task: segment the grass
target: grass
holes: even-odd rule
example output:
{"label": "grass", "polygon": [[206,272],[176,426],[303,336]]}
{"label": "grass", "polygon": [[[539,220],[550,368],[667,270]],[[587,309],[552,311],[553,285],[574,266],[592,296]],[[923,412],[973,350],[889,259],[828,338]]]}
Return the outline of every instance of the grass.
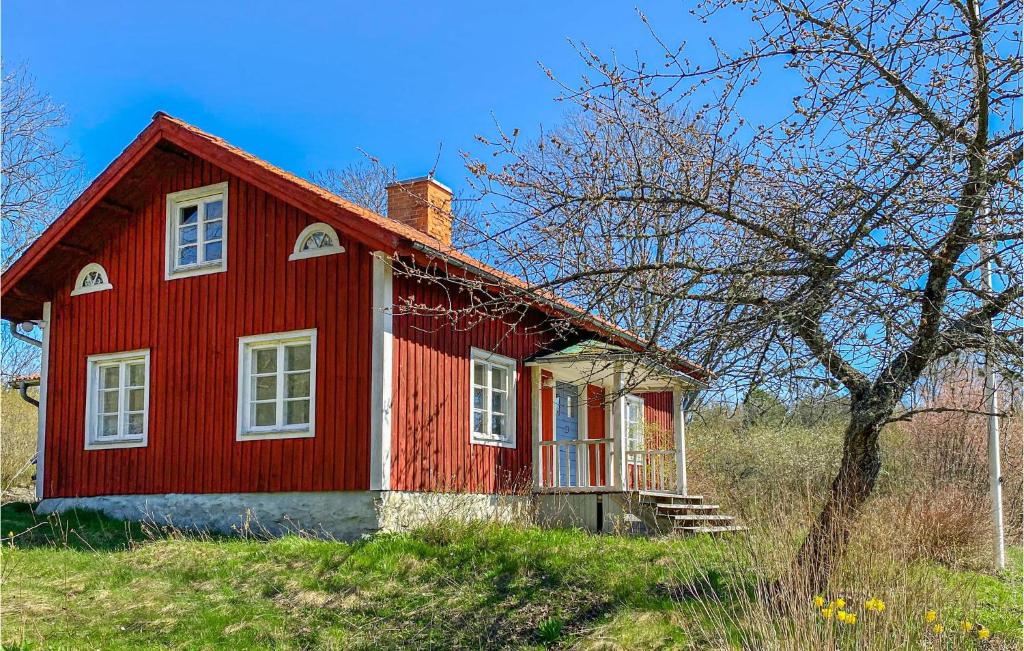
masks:
{"label": "grass", "polygon": [[[408,534],[380,535],[354,543],[315,540],[295,535],[273,540],[223,538],[152,530],[83,511],[46,519],[34,517],[28,504],[3,505],[0,519],[4,528],[2,638],[5,648],[530,648],[574,646],[580,648],[717,648],[737,646],[768,635],[749,599],[757,585],[745,539],[653,539],[592,535],[580,531],[474,525],[439,525]],[[998,644],[1020,638],[1020,550],[1013,550],[1014,573],[999,578],[920,562],[912,568],[940,592],[979,591],[977,606],[969,615],[993,630]]]}

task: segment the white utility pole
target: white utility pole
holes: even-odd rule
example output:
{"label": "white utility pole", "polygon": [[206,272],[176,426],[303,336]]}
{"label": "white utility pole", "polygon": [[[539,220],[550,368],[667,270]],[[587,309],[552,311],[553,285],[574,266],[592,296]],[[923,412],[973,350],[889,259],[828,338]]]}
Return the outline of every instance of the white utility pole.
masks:
{"label": "white utility pole", "polygon": [[[986,350],[984,371],[985,377],[985,388],[988,400],[988,449],[990,488],[994,534],[994,551],[996,568],[1000,570],[1005,569],[1005,547],[1002,505],[1002,485],[999,436],[998,399],[991,348],[993,335],[989,332],[989,346]],[[993,292],[992,281],[992,260],[984,261],[981,272],[983,289],[989,294]],[[980,251],[982,257],[987,259],[989,252],[987,244],[981,244]],[[988,217],[988,207],[986,203],[982,208],[983,219]]]}

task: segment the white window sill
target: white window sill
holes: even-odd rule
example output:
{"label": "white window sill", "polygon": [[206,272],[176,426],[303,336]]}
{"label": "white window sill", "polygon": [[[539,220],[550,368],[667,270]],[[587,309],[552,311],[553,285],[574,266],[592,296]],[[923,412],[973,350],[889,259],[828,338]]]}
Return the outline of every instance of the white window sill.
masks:
{"label": "white window sill", "polygon": [[236,441],[268,440],[279,439],[313,438],[316,433],[312,430],[275,430],[271,431],[257,431],[241,432],[237,434]]}
{"label": "white window sill", "polygon": [[88,441],[85,446],[85,450],[125,449],[126,448],[138,448],[147,446],[147,441],[144,439],[136,439],[125,439],[105,441]]}
{"label": "white window sill", "polygon": [[109,283],[104,284],[85,287],[76,287],[70,294],[71,296],[75,296],[109,290],[113,290],[113,285]]}
{"label": "white window sill", "polygon": [[289,255],[289,261],[293,261],[344,253],[345,249],[340,246],[334,246],[295,252]]}
{"label": "white window sill", "polygon": [[165,280],[170,280],[182,278],[212,274],[226,271],[226,265],[221,263],[215,264],[206,264],[172,270],[168,271],[165,276]]}
{"label": "white window sill", "polygon": [[471,444],[476,445],[484,445],[494,447],[499,447],[513,449],[517,447],[515,442],[503,439],[485,438],[474,434],[471,438]]}

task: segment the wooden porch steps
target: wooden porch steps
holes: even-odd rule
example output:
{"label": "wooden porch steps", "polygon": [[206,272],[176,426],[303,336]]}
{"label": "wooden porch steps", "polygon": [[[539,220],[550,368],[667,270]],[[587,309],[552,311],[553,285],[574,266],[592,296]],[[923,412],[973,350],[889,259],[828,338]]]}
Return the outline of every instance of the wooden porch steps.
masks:
{"label": "wooden porch steps", "polygon": [[647,507],[659,524],[658,529],[684,535],[710,534],[715,535],[746,531],[746,527],[735,524],[735,517],[719,513],[719,504],[705,504],[701,495],[684,495],[675,493],[658,491],[639,491],[637,495],[639,502]]}

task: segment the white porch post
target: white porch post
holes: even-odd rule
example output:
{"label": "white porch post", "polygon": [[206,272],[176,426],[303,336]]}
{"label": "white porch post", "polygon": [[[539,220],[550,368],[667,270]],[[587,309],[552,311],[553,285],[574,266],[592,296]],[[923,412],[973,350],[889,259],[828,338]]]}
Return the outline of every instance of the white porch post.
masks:
{"label": "white porch post", "polygon": [[38,499],[44,499],[46,442],[46,424],[48,412],[48,374],[52,303],[48,301],[43,304],[43,318],[38,324],[41,329],[42,339],[40,367],[40,378],[38,408],[37,433],[36,486],[36,495]]}
{"label": "white porch post", "polygon": [[683,495],[687,495],[687,482],[685,438],[685,407],[683,391],[681,387],[677,386],[673,388],[673,427],[677,466],[677,476],[676,480],[677,492]]}
{"label": "white porch post", "polygon": [[532,367],[531,390],[532,432],[532,447],[533,479],[535,488],[542,488],[543,461],[541,455],[542,426],[543,422],[542,409],[542,369],[538,366]]}
{"label": "white porch post", "polygon": [[617,365],[613,373],[612,384],[613,399],[611,406],[611,438],[613,439],[614,485],[618,490],[627,491],[628,485],[626,447],[626,397],[624,387],[624,378],[621,365]]}

